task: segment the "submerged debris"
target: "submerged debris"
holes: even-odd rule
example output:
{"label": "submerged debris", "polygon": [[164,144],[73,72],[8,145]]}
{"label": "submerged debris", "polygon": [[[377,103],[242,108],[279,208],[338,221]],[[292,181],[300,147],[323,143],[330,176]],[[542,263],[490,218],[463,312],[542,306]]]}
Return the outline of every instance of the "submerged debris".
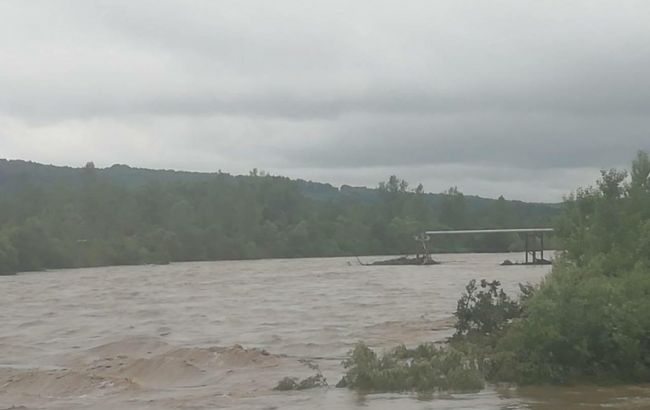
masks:
{"label": "submerged debris", "polygon": [[286,377],[280,381],[276,387],[272,390],[281,391],[305,390],[320,387],[324,387],[328,386],[327,380],[320,372],[315,375],[307,378],[301,381],[297,378]]}
{"label": "submerged debris", "polygon": [[404,256],[398,258],[387,260],[381,261],[377,261],[372,263],[366,264],[359,261],[363,266],[385,266],[414,265],[418,266],[439,265],[441,262],[436,261],[429,256],[417,256],[412,258]]}
{"label": "submerged debris", "polygon": [[501,263],[501,266],[511,266],[532,265],[552,265],[552,261],[545,259],[537,258],[532,261],[526,262],[514,262],[508,259]]}

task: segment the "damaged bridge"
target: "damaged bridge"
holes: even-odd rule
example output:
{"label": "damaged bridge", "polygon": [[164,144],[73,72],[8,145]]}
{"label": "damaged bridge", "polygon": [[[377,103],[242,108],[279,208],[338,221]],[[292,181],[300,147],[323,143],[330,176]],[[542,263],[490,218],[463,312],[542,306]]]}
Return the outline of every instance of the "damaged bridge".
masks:
{"label": "damaged bridge", "polygon": [[[522,265],[548,265],[552,262],[544,258],[544,235],[553,233],[554,228],[509,228],[507,229],[487,229],[465,230],[446,230],[428,231],[424,232],[424,236],[428,237],[446,235],[469,235],[486,234],[509,233],[524,234],[524,241],[525,261]],[[540,248],[538,249],[531,244],[531,239],[539,238]],[[515,264],[513,263],[508,263],[504,262],[504,264]]]}

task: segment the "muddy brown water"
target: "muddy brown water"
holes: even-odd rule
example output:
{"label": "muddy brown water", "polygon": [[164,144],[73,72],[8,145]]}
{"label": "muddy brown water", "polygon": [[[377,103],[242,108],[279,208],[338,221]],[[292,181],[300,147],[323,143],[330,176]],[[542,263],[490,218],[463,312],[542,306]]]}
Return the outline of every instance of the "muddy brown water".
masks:
{"label": "muddy brown water", "polygon": [[241,409],[592,409],[650,409],[650,386],[582,387],[488,388],[476,394],[439,394],[429,398],[408,394],[363,395],[331,387],[298,392],[276,392],[271,389],[285,376],[304,378],[313,375],[317,366],[333,386],[343,373],[341,362],[355,342],[362,340],[381,351],[401,343],[413,346],[424,341],[440,341],[451,334],[456,300],[470,278],[499,279],[508,290],[516,291],[518,282],[538,283],[550,267],[498,266],[503,259],[515,259],[520,255],[492,254],[437,255],[444,264],[436,266],[360,266],[351,258],[342,258],[183,263],[160,266],[113,267],[30,273],[0,278],[0,409]]}

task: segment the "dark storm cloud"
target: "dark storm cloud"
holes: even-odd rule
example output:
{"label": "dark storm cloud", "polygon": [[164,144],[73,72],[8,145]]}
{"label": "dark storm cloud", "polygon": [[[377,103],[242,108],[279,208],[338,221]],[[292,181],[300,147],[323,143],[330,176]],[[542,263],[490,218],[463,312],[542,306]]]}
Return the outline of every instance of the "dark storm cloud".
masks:
{"label": "dark storm cloud", "polygon": [[[638,148],[650,149],[650,7],[646,1],[408,1],[188,1],[67,1],[53,2],[0,2],[0,143],[0,156],[17,156],[60,163],[78,163],[89,158],[151,166],[209,170],[220,168],[241,171],[253,166],[337,182],[353,181],[372,185],[386,173],[398,172],[414,176],[437,169],[447,185],[455,184],[454,173],[467,182],[466,191],[487,186],[501,174],[531,175],[525,170],[537,170],[547,192],[557,198],[559,171],[576,178],[588,169],[624,165]],[[511,194],[529,197],[532,193],[516,189]]]}

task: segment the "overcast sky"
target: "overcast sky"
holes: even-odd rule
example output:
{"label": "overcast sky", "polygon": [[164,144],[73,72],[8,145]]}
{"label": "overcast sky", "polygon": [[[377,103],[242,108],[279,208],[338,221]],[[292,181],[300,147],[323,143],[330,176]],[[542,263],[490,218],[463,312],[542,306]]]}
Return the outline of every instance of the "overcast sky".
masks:
{"label": "overcast sky", "polygon": [[210,1],[50,1],[0,1],[0,157],[76,166],[92,160],[100,167],[120,163],[141,167],[244,173],[255,167],[279,174],[332,183],[372,186],[394,173],[435,193],[454,185],[467,194],[537,201],[557,201],[577,186],[594,182],[600,168],[625,167],[638,149],[650,150],[650,2],[645,0],[425,1],[336,0]]}

